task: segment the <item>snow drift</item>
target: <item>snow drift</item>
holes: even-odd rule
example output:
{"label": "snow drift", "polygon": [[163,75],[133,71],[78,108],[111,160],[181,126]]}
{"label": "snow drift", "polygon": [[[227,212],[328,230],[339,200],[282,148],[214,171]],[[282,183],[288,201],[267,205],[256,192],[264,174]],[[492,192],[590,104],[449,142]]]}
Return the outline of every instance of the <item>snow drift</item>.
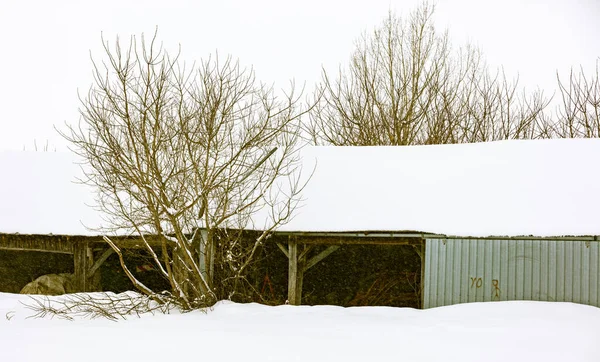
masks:
{"label": "snow drift", "polygon": [[27,297],[0,293],[0,315],[8,317],[0,319],[0,359],[4,361],[136,361],[194,360],[227,361],[346,361],[410,361],[415,362],[452,361],[528,362],[532,361],[561,362],[567,361],[590,362],[600,360],[600,308],[567,303],[511,302],[475,303],[423,310],[383,307],[365,307],[345,308],[329,306],[302,307],[284,306],[273,307],[255,304],[240,304],[221,302],[205,314],[199,311],[184,314],[145,316],[124,321],[93,320],[25,319],[31,312],[18,302],[27,302]]}

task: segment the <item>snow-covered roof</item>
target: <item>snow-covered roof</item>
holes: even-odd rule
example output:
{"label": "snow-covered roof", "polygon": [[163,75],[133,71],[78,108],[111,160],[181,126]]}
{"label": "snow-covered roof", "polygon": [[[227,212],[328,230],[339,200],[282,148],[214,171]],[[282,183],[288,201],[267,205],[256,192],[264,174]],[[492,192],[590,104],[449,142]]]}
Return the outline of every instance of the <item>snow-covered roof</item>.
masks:
{"label": "snow-covered roof", "polygon": [[101,221],[100,215],[90,205],[94,205],[94,197],[93,190],[88,187],[77,182],[82,175],[81,171],[74,154],[67,152],[0,151],[0,233],[75,235],[98,235],[87,227],[97,228]]}
{"label": "snow-covered roof", "polygon": [[[317,165],[312,178],[304,190],[302,205],[289,223],[281,227],[281,231],[323,232],[350,231],[414,231],[464,236],[535,236],[600,235],[600,151],[600,139],[571,140],[515,141],[454,145],[391,147],[305,147],[302,152],[305,175]],[[99,227],[102,218],[92,207],[95,195],[89,187],[76,183],[80,170],[71,153],[0,151],[0,233],[90,235],[99,234],[86,227]]]}
{"label": "snow-covered roof", "polygon": [[600,235],[600,139],[563,139],[559,140],[513,141],[454,145],[387,147],[316,147],[303,149],[304,169],[311,169],[317,163],[316,171],[304,191],[305,205],[297,211],[295,218],[281,229],[291,231],[415,231],[464,236],[532,236]]}

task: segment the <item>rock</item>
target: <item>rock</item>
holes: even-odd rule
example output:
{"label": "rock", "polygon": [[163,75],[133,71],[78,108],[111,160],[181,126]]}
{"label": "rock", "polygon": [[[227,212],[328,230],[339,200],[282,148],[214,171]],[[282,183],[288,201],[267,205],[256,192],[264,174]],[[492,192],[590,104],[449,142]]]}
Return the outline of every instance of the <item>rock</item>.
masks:
{"label": "rock", "polygon": [[55,295],[60,295],[74,292],[73,283],[73,274],[61,273],[63,274],[53,274],[43,275],[23,287],[20,292],[22,294]]}

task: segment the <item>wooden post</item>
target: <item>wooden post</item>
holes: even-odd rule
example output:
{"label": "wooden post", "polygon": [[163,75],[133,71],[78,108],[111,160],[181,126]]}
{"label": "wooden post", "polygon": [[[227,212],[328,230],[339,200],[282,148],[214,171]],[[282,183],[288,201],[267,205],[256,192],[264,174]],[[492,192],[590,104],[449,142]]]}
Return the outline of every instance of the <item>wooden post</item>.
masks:
{"label": "wooden post", "polygon": [[276,244],[289,259],[288,284],[288,303],[294,305],[300,305],[302,300],[303,280],[304,273],[309,269],[341,247],[338,245],[331,246],[309,259],[307,257],[309,252],[312,248],[312,246],[306,247],[302,253],[298,255],[298,242],[290,237],[288,242],[288,246],[287,250],[282,244],[278,243]]}
{"label": "wooden post", "polygon": [[426,239],[421,239],[419,245],[412,245],[415,251],[418,255],[420,259],[420,275],[419,298],[419,308],[423,309],[424,295],[423,295],[425,276],[425,263],[426,243]]}
{"label": "wooden post", "polygon": [[296,304],[294,305],[301,305],[302,297],[303,283],[303,279],[305,268],[304,270],[305,261],[305,257],[303,257],[298,259],[298,267],[296,279],[297,279],[296,286],[296,293],[295,291],[296,299]]}
{"label": "wooden post", "polygon": [[206,229],[201,229],[197,236],[199,244],[198,247],[199,262],[198,266],[202,275],[208,284],[212,287],[213,283],[214,269],[214,261],[215,255],[214,244],[215,236],[213,231],[209,231]]}
{"label": "wooden post", "polygon": [[88,242],[81,241],[77,240],[74,244],[74,286],[76,292],[87,292],[89,288],[88,283],[89,262],[91,250],[88,245]]}
{"label": "wooden post", "polygon": [[300,299],[298,295],[298,256],[297,243],[295,239],[290,238],[288,242],[288,254],[289,258],[288,279],[288,300],[289,304],[294,305],[300,305]]}

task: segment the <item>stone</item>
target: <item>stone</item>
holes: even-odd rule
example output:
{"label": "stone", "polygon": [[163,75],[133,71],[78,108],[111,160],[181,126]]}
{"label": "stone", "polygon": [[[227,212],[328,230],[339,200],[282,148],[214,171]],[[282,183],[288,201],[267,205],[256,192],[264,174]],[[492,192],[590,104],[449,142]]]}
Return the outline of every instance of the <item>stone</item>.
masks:
{"label": "stone", "polygon": [[62,273],[60,274],[53,274],[43,275],[23,287],[19,293],[23,294],[52,295],[60,295],[75,292],[73,282],[73,274]]}

